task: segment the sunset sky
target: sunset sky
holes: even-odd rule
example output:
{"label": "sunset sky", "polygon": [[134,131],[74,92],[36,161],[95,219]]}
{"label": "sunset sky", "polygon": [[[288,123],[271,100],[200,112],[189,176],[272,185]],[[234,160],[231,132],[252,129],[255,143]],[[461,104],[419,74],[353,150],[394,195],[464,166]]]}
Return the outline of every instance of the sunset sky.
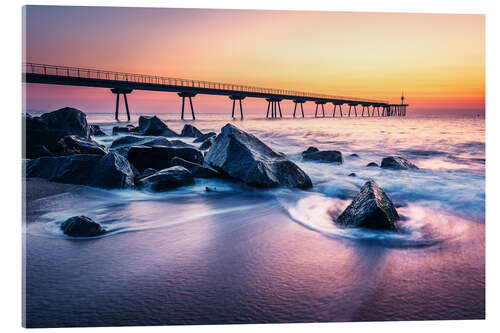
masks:
{"label": "sunset sky", "polygon": [[[349,96],[382,99],[397,103],[403,88],[410,106],[409,114],[483,114],[485,106],[485,19],[483,15],[405,14],[291,11],[225,10],[27,6],[25,19],[26,45],[25,61],[213,81]],[[28,84],[26,92],[26,109],[51,110],[65,106],[77,107],[86,112],[113,112],[115,100],[109,89]],[[180,108],[180,99],[175,93],[134,91],[128,98],[133,113],[177,112]],[[230,113],[232,104],[226,96],[198,96],[193,99],[196,112],[219,112]],[[266,113],[266,101],[258,99],[245,99],[244,104],[245,112]],[[313,103],[303,105],[310,115],[313,111]],[[284,112],[289,114],[293,105],[290,101]]]}

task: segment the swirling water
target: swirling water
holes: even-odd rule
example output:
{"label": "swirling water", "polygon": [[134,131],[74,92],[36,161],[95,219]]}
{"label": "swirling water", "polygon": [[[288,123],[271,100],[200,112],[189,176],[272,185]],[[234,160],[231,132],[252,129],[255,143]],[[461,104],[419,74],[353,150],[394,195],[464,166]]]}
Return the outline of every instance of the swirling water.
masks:
{"label": "swirling water", "polygon": [[[155,194],[134,190],[105,190],[80,186],[67,186],[54,194],[28,202],[26,233],[26,287],[27,323],[31,326],[73,326],[334,321],[365,320],[459,319],[484,317],[484,277],[485,161],[484,118],[408,118],[302,119],[265,120],[257,118],[233,122],[239,127],[255,135],[276,150],[286,154],[310,175],[315,187],[308,191],[283,189],[257,190],[238,183],[211,179],[197,180],[195,185],[164,193]],[[400,234],[358,229],[339,229],[331,220],[349,204],[351,198],[367,179],[373,179],[392,197],[402,218]],[[96,239],[76,240],[62,234],[58,226],[66,217],[83,214],[101,222],[110,233]],[[303,161],[300,153],[309,146],[342,151],[345,159],[343,165]],[[419,166],[420,170],[396,171],[365,167],[370,162],[379,163],[387,155],[403,155]],[[203,131],[218,131],[227,122],[222,115],[203,115],[193,124]],[[88,114],[89,122],[99,124],[109,135],[114,124],[110,115]],[[161,115],[172,129],[180,131],[185,122],[174,120],[177,115]],[[108,146],[116,136],[94,138]],[[38,185],[27,182],[27,191],[35,191]],[[205,186],[217,189],[213,192],[205,193]]]}

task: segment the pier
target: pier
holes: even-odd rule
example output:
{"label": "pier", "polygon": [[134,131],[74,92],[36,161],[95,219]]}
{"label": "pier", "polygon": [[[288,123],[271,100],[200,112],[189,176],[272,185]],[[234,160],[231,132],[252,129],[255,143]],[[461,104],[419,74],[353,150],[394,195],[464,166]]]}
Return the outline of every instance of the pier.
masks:
{"label": "pier", "polygon": [[[284,118],[280,102],[284,100],[291,100],[295,103],[293,115],[294,119],[298,115],[297,110],[300,103],[301,118],[305,117],[303,104],[307,102],[315,103],[315,117],[326,118],[325,108],[332,105],[331,114],[335,119],[337,108],[341,117],[358,117],[358,111],[357,107],[361,106],[361,117],[406,117],[408,104],[404,104],[404,96],[401,96],[401,104],[390,104],[386,101],[366,98],[340,96],[290,90],[266,88],[226,83],[184,79],[150,75],[127,73],[93,69],[32,63],[23,63],[22,78],[23,82],[29,83],[108,88],[116,97],[115,119],[119,120],[119,108],[120,94],[123,97],[126,109],[127,119],[130,120],[130,114],[127,96],[135,90],[141,90],[177,93],[182,100],[181,113],[181,119],[184,119],[186,99],[189,100],[191,118],[195,121],[195,113],[192,99],[199,94],[227,96],[232,102],[232,117],[235,118],[235,106],[239,106],[240,119],[244,118],[242,101],[246,98],[262,98],[268,102],[266,114],[267,119]],[[343,104],[348,106],[348,114],[344,115],[342,108]]]}

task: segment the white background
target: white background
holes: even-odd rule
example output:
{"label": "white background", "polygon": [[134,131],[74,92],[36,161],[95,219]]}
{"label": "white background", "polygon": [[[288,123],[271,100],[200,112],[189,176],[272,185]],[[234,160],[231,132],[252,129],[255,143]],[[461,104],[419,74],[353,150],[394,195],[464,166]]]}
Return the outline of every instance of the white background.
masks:
{"label": "white background", "polygon": [[[498,101],[500,92],[498,81],[500,56],[499,51],[500,15],[498,1],[420,0],[409,1],[399,0],[363,0],[328,1],[310,0],[305,1],[283,0],[225,1],[221,0],[203,1],[199,0],[185,1],[152,0],[84,1],[9,1],[3,0],[0,12],[1,38],[0,51],[0,96],[1,100],[0,107],[0,186],[2,194],[0,198],[0,273],[0,325],[5,333],[21,329],[21,129],[21,64],[22,60],[21,27],[21,6],[27,4],[120,6],[265,9],[397,12],[456,13],[486,14],[486,62],[487,100],[486,104],[487,162],[486,203],[487,279],[486,320],[474,321],[443,321],[364,323],[298,324],[202,326],[161,327],[96,328],[92,331],[142,331],[157,332],[166,330],[177,332],[224,332],[241,331],[252,332],[256,330],[265,332],[278,331],[296,332],[305,330],[325,332],[420,332],[478,332],[500,331],[499,272],[500,253],[499,203],[498,187],[499,183],[500,110]],[[58,328],[57,333],[67,330]]]}

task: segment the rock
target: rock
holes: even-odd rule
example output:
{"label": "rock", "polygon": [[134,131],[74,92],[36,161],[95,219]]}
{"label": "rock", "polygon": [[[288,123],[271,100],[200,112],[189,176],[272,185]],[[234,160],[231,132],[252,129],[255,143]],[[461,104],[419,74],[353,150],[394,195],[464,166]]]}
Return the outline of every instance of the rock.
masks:
{"label": "rock", "polygon": [[304,152],[303,150],[302,155],[307,154],[313,153],[315,152],[319,152],[319,149],[315,147],[312,146],[308,147]]}
{"label": "rock", "polygon": [[179,157],[187,161],[199,164],[203,164],[203,155],[199,150],[191,148],[182,148],[159,146],[148,147],[146,146],[134,146],[129,149],[127,157],[130,163],[136,167],[141,172],[149,167],[157,170],[161,170],[171,166],[171,160],[175,157]]}
{"label": "rock", "polygon": [[218,171],[235,179],[242,181],[248,185],[263,188],[268,188],[280,186],[284,186],[303,189],[307,189],[312,187],[312,182],[308,175],[294,163],[276,152],[262,142],[254,136],[245,132],[230,124],[226,124],[222,129],[220,134],[216,137],[205,158],[206,162],[212,167]]}
{"label": "rock", "polygon": [[114,126],[112,130],[113,135],[115,135],[119,133],[134,133],[138,131],[138,129],[132,125],[128,125],[124,127],[116,126]]}
{"label": "rock", "polygon": [[366,165],[368,167],[378,167],[378,164],[374,162],[371,162]]}
{"label": "rock", "polygon": [[[146,140],[142,145],[151,147],[156,146],[163,146],[167,147],[174,146],[174,141],[178,141],[176,140],[175,140],[171,142],[167,139],[164,137],[157,137],[150,140]],[[192,146],[193,148],[195,147],[193,146]]]}
{"label": "rock", "polygon": [[159,171],[152,175],[139,180],[138,184],[148,190],[154,192],[160,192],[169,190],[177,188],[183,186],[190,185],[194,184],[194,179],[191,173],[185,168],[181,166],[175,166]]}
{"label": "rock", "polygon": [[40,117],[47,125],[50,128],[56,129],[67,132],[66,136],[67,135],[75,135],[86,138],[90,138],[90,127],[87,122],[85,113],[77,109],[69,107],[66,107],[61,109],[47,113],[42,114]]}
{"label": "rock", "polygon": [[331,150],[328,150],[324,151],[319,151],[307,153],[305,151],[302,155],[304,159],[313,160],[324,162],[334,162],[343,163],[343,157],[341,152],[339,151]]}
{"label": "rock", "polygon": [[189,124],[185,124],[183,128],[180,135],[182,137],[193,137],[197,138],[202,136],[204,134],[195,127]]}
{"label": "rock", "polygon": [[414,164],[406,159],[398,156],[390,156],[382,159],[381,166],[381,168],[387,168],[397,170],[414,169],[418,169],[418,167]]}
{"label": "rock", "polygon": [[180,140],[172,140],[171,143],[172,146],[175,147],[180,147],[189,148],[198,149],[195,146],[184,142]]}
{"label": "rock", "polygon": [[201,144],[199,148],[201,150],[205,150],[209,149],[212,145],[215,139],[213,138],[215,137],[210,137]]}
{"label": "rock", "polygon": [[142,135],[158,136],[173,137],[180,136],[170,129],[169,129],[167,125],[156,116],[150,117],[144,116],[140,116],[138,123],[139,124],[138,129],[139,133]]}
{"label": "rock", "polygon": [[134,179],[135,175],[134,170],[126,159],[117,153],[113,151],[103,156],[92,154],[86,154],[52,157],[43,157],[27,161],[26,166],[26,176],[43,178],[50,181],[63,183],[92,186],[106,188],[128,188],[134,186]]}
{"label": "rock", "polygon": [[214,132],[210,132],[205,134],[204,134],[196,138],[193,142],[194,143],[198,143],[203,142],[208,139],[216,136],[216,133]]}
{"label": "rock", "polygon": [[141,178],[147,177],[152,175],[158,171],[152,168],[147,168],[149,169],[144,170],[142,174],[141,173]]}
{"label": "rock", "polygon": [[356,177],[357,176],[356,173],[351,173],[347,176],[352,177]]}
{"label": "rock", "polygon": [[106,136],[106,134],[102,131],[98,125],[89,125],[90,127],[90,135],[93,136]]}
{"label": "rock", "polygon": [[360,156],[358,154],[354,153],[353,153],[348,156],[357,158]]}
{"label": "rock", "polygon": [[130,135],[126,135],[128,136],[122,136],[116,139],[111,143],[110,148],[117,148],[130,146],[137,145],[140,143],[144,142],[144,138],[139,137]]}
{"label": "rock", "polygon": [[30,148],[29,156],[27,153],[27,157],[31,159],[35,159],[40,157],[49,156],[54,156],[54,155],[48,148],[43,145],[36,145]]}
{"label": "rock", "polygon": [[58,141],[56,149],[54,149],[57,155],[85,154],[91,154],[104,155],[107,153],[107,149],[105,147],[90,139],[83,138],[75,135],[67,136],[62,138]]}
{"label": "rock", "polygon": [[61,228],[64,233],[69,236],[76,237],[90,237],[100,235],[105,233],[105,229],[98,223],[95,222],[91,219],[85,216],[75,216],[68,219],[61,224]]}
{"label": "rock", "polygon": [[171,161],[171,166],[182,166],[184,167],[190,171],[194,177],[199,178],[210,178],[217,177],[218,173],[213,170],[202,165],[187,161],[183,159],[178,157],[174,157]]}
{"label": "rock", "polygon": [[397,231],[396,221],[400,218],[392,202],[383,190],[377,185],[375,181],[371,180],[364,184],[360,191],[356,196],[348,207],[338,217],[335,222],[340,225],[346,227],[360,227],[373,229]]}
{"label": "rock", "polygon": [[59,110],[44,114],[40,117],[35,117],[27,116],[23,118],[26,123],[25,133],[26,143],[26,149],[25,153],[27,158],[37,158],[43,156],[54,156],[53,151],[57,149],[57,145],[60,139],[69,135],[76,135],[88,139],[90,131],[89,127],[86,121],[86,117],[84,113],[76,109],[70,108],[64,108]]}
{"label": "rock", "polygon": [[110,147],[114,149],[119,148],[129,147],[141,145],[151,147],[156,145],[159,146],[170,146],[172,145],[170,141],[164,137],[144,137],[128,135],[120,137],[113,141]]}

